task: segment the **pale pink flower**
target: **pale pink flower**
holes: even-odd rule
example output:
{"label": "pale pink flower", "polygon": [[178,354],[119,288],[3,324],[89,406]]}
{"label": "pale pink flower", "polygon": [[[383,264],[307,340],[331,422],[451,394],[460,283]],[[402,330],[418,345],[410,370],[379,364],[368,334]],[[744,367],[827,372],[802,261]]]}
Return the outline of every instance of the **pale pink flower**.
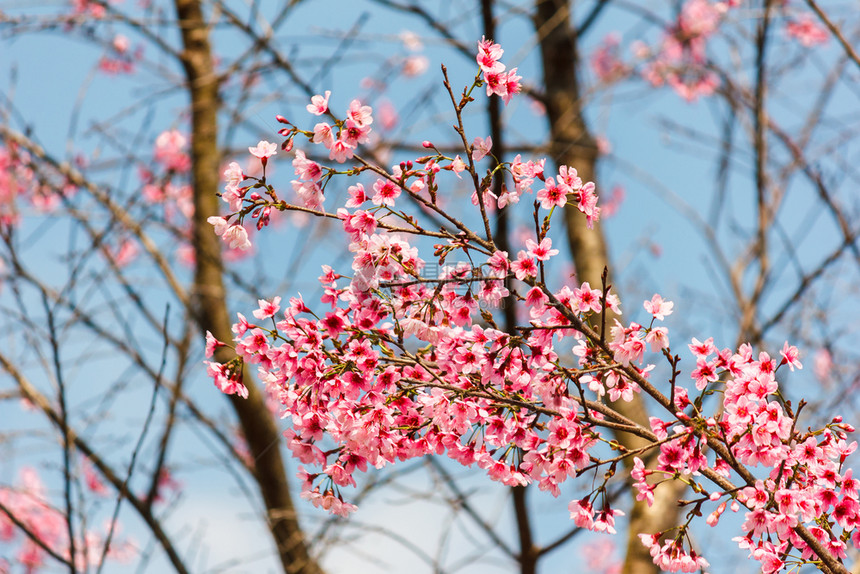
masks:
{"label": "pale pink flower", "polygon": [[265,160],[272,156],[276,155],[278,146],[276,144],[261,140],[258,142],[257,146],[248,148],[251,154],[263,160]]}
{"label": "pale pink flower", "polygon": [[350,104],[347,113],[347,118],[353,121],[359,127],[364,127],[373,123],[372,110],[371,106],[362,105],[360,101],[356,99],[353,99]]}
{"label": "pale pink flower", "polygon": [[224,343],[218,341],[207,329],[206,334],[205,356],[210,359],[214,354],[215,350],[219,347],[224,346]]}
{"label": "pale pink flower", "polygon": [[223,217],[219,216],[211,216],[206,220],[210,224],[214,226],[214,232],[218,235],[222,235],[226,231],[229,224],[227,220]]}
{"label": "pale pink flower", "polygon": [[779,355],[783,356],[782,363],[788,365],[792,372],[795,368],[801,369],[802,365],[799,360],[799,351],[795,346],[790,346],[786,341]]}
{"label": "pale pink flower", "polygon": [[179,172],[187,171],[190,167],[190,157],[184,152],[188,142],[187,138],[178,130],[169,130],[161,133],[156,140],[154,158],[166,168]]}
{"label": "pale pink flower", "polygon": [[715,32],[718,28],[723,11],[719,8],[718,4],[714,3],[709,0],[688,0],[682,7],[678,20],[678,26],[680,33],[687,37],[694,37],[709,36]]}
{"label": "pale pink flower", "polygon": [[652,314],[655,319],[662,321],[666,316],[672,314],[674,303],[670,301],[665,301],[659,294],[655,294],[650,301],[645,301],[643,305],[646,311]]}
{"label": "pale pink flower", "polygon": [[396,109],[392,103],[389,100],[385,99],[378,102],[377,114],[379,122],[383,130],[391,130],[395,128],[400,120]]}
{"label": "pale pink flower", "polygon": [[354,156],[354,148],[351,146],[341,138],[332,145],[330,149],[329,158],[339,163],[343,163]]}
{"label": "pale pink flower", "polygon": [[243,226],[238,224],[235,224],[228,227],[221,236],[231,249],[238,249],[244,251],[250,248],[251,244],[247,232]]}
{"label": "pale pink flower", "polygon": [[599,80],[603,83],[607,84],[618,80],[628,74],[629,69],[619,58],[619,51],[620,38],[618,33],[614,32],[607,35],[600,46],[593,52],[590,61],[592,69]]}
{"label": "pale pink flower", "polygon": [[475,138],[472,145],[472,159],[475,161],[479,161],[490,153],[493,144],[491,136],[489,136],[485,139],[478,137]]}
{"label": "pale pink flower", "polygon": [[829,381],[833,367],[833,362],[831,353],[827,349],[823,348],[816,351],[814,358],[813,371],[817,379],[822,382]]}
{"label": "pale pink flower", "polygon": [[452,171],[456,174],[458,178],[463,178],[459,174],[467,168],[458,154],[451,163],[451,167]]}
{"label": "pale pink flower", "polygon": [[113,47],[118,53],[123,54],[127,52],[130,47],[130,43],[129,39],[125,36],[121,34],[117,34],[114,38],[112,42]]}
{"label": "pale pink flower", "polygon": [[418,55],[410,56],[405,59],[401,70],[403,75],[407,77],[413,77],[418,76],[426,72],[429,67],[429,61],[426,57]]}
{"label": "pale pink flower", "polygon": [[239,164],[235,162],[231,162],[223,173],[224,178],[226,182],[227,188],[237,188],[245,178],[245,177]]}
{"label": "pale pink flower", "polygon": [[570,501],[568,508],[570,512],[570,517],[578,527],[593,530],[594,528],[594,511],[588,499]]}
{"label": "pale pink flower", "polygon": [[300,149],[296,151],[295,157],[292,162],[296,174],[301,180],[318,181],[322,176],[322,170],[319,164],[307,158],[304,152]]}
{"label": "pale pink flower", "polygon": [[423,45],[421,39],[416,33],[409,30],[404,30],[399,34],[399,38],[405,48],[410,51],[419,51],[423,49]]}
{"label": "pale pink flower", "polygon": [[368,200],[364,187],[360,182],[355,185],[348,187],[348,193],[350,198],[345,205],[348,208],[353,208],[358,207]]}
{"label": "pale pink flower", "polygon": [[312,143],[321,143],[328,149],[330,149],[334,143],[335,139],[330,124],[323,122],[321,122],[314,125]]}
{"label": "pale pink flower", "polygon": [[497,278],[505,278],[510,269],[511,262],[507,258],[509,254],[505,251],[496,251],[488,260],[487,262],[491,269],[496,275]]}
{"label": "pale pink flower", "polygon": [[668,330],[664,327],[655,327],[648,332],[645,337],[646,343],[650,344],[652,352],[658,352],[661,350],[669,347]]}
{"label": "pale pink flower", "polygon": [[325,114],[329,108],[328,104],[331,91],[326,90],[324,96],[318,95],[314,95],[311,99],[311,104],[306,105],[306,109],[311,113],[318,116]]}

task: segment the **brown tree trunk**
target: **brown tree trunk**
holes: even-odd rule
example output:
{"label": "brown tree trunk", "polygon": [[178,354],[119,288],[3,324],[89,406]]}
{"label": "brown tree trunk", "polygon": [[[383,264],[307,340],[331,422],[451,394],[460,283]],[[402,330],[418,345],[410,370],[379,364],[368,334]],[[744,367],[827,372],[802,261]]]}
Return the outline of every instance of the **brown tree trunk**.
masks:
{"label": "brown tree trunk", "polygon": [[[539,41],[544,72],[545,102],[550,131],[550,156],[558,166],[567,165],[575,168],[583,181],[596,181],[597,146],[585,122],[577,77],[579,62],[576,32],[570,21],[570,8],[567,0],[536,0],[535,26]],[[684,484],[669,482],[656,488],[654,505],[650,507],[641,502],[634,502],[630,516],[626,555],[622,572],[626,574],[652,574],[660,571],[653,563],[648,551],[639,540],[636,534],[662,532],[676,525],[678,518],[677,500]],[[601,285],[604,268],[610,269],[606,240],[598,221],[591,230],[587,228],[585,217],[574,208],[567,208],[565,214],[568,241],[577,274],[577,281],[588,281],[593,288]],[[648,428],[647,410],[638,394],[631,402],[618,401],[611,406],[626,417]],[[646,445],[644,439],[625,433],[619,433],[616,438],[626,448],[632,450]],[[611,324],[613,317],[607,317],[607,325]],[[624,462],[632,467],[632,460],[628,459]]]}
{"label": "brown tree trunk", "polygon": [[[206,218],[219,214],[218,192],[220,155],[217,142],[218,80],[213,67],[209,33],[199,0],[174,0],[184,47],[182,57],[191,100],[191,151],[195,209],[193,221],[193,244],[196,256],[194,291],[196,317],[201,329],[210,331],[220,341],[232,340],[231,325],[226,303],[220,242]],[[253,384],[247,384],[249,394],[247,399],[229,396],[253,460],[253,470],[267,513],[267,519],[285,574],[321,574],[321,569],[309,553],[291,499],[280,449],[282,437],[259,389]],[[232,358],[223,347],[215,359],[223,362]],[[246,368],[246,378],[251,375]]]}

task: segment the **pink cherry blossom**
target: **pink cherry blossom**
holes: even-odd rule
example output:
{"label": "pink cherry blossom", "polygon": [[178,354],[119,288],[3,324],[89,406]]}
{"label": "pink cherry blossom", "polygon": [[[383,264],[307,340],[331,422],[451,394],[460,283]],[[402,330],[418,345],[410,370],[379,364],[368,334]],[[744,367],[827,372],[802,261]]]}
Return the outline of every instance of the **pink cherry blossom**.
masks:
{"label": "pink cherry blossom", "polygon": [[265,160],[277,154],[278,145],[262,140],[258,142],[257,146],[248,148],[251,154],[263,160]]}
{"label": "pink cherry blossom", "polygon": [[218,216],[211,216],[206,220],[209,224],[213,225],[214,231],[216,235],[223,235],[228,228],[229,224],[226,218]]}
{"label": "pink cherry blossom", "polygon": [[674,303],[670,301],[665,301],[659,294],[655,294],[650,301],[643,302],[645,310],[652,314],[655,319],[662,321],[673,311]]}
{"label": "pink cherry blossom", "polygon": [[375,192],[375,194],[372,199],[373,203],[377,205],[385,205],[389,207],[393,207],[396,199],[401,194],[401,190],[399,186],[393,182],[389,180],[378,179],[374,184],[373,188]]}
{"label": "pink cherry blossom", "polygon": [[552,241],[549,237],[545,237],[539,244],[530,239],[526,239],[526,245],[529,255],[534,257],[539,261],[548,261],[553,256],[560,252],[556,249],[552,249]]}
{"label": "pink cherry blossom", "polygon": [[551,209],[554,207],[564,207],[567,202],[567,194],[570,190],[569,186],[563,185],[556,186],[554,179],[550,177],[545,180],[545,188],[539,191],[536,196],[543,209]]}
{"label": "pink cherry blossom", "polygon": [[812,15],[808,13],[804,13],[796,19],[786,22],[785,31],[788,36],[797,40],[803,46],[808,48],[813,46],[828,43],[829,35],[826,29],[819,23],[815,21]]}
{"label": "pink cherry blossom", "polygon": [[483,37],[478,44],[478,54],[476,60],[482,71],[486,72],[497,73],[504,71],[504,65],[498,62],[504,52],[500,45],[492,42]]}
{"label": "pink cherry blossom", "polygon": [[325,114],[329,110],[328,104],[331,91],[326,90],[324,95],[314,95],[311,99],[311,103],[306,106],[309,113],[319,116]]}
{"label": "pink cherry blossom", "polygon": [[168,130],[160,134],[156,139],[154,157],[156,161],[160,163],[167,169],[179,172],[185,172],[189,170],[191,165],[191,161],[186,151],[188,140],[179,130]]}
{"label": "pink cherry blossom", "polygon": [[528,278],[534,278],[537,274],[537,268],[533,259],[524,251],[520,251],[518,254],[517,260],[511,264],[511,269],[515,274],[518,279],[522,281]]}
{"label": "pink cherry blossom", "polygon": [[464,163],[458,154],[454,159],[451,164],[451,168],[454,173],[459,177],[461,177],[459,174],[464,171],[466,167]]}
{"label": "pink cherry blossom", "polygon": [[619,59],[619,52],[620,36],[616,33],[611,33],[605,37],[602,43],[591,55],[590,62],[592,70],[600,81],[607,84],[616,81],[620,79],[629,73],[629,68]]}
{"label": "pink cherry blossom", "polygon": [[340,138],[331,145],[330,149],[329,158],[339,163],[343,163],[354,156],[354,146],[351,145],[342,138]]}
{"label": "pink cherry blossom", "polygon": [[251,246],[247,232],[243,226],[238,224],[233,224],[225,229],[221,236],[231,249],[248,250]]}
{"label": "pink cherry blossom", "polygon": [[362,105],[359,100],[352,100],[347,111],[347,118],[355,123],[355,125],[361,128],[368,126],[373,123],[372,112],[372,108],[366,105]]}
{"label": "pink cherry blossom", "polygon": [[313,129],[313,135],[312,139],[313,143],[322,143],[328,149],[330,149],[334,143],[335,139],[330,125],[324,122],[320,122],[315,125]]}
{"label": "pink cherry blossom", "polygon": [[[483,471],[488,479],[510,486],[531,484],[558,497],[572,480],[581,494],[567,506],[577,527],[613,534],[620,512],[609,495],[624,458],[634,457],[629,477],[637,499],[651,505],[662,481],[682,479],[692,485],[694,515],[716,526],[727,509],[741,514],[739,544],[768,572],[784,568],[791,547],[791,564],[848,556],[847,540],[860,547],[860,483],[843,464],[857,446],[846,434],[854,429],[838,417],[816,429],[796,424],[797,413],[780,392],[781,365],[800,368],[798,349],[786,342],[778,360],[743,343],[737,349],[717,348],[713,338],[695,339],[677,354],[669,345],[669,326],[653,326],[673,314],[674,304],[657,295],[643,303],[647,322],[621,322],[619,297],[584,282],[576,286],[542,265],[556,254],[549,236],[559,214],[524,212],[534,223],[515,239],[526,245],[513,262],[483,228],[451,217],[449,229],[425,229],[421,209],[435,210],[441,218],[449,184],[466,168],[457,151],[479,162],[492,150],[492,140],[479,138],[444,157],[429,141],[420,151],[431,155],[406,160],[390,169],[368,163],[356,169],[336,170],[312,162],[303,150],[294,150],[296,205],[277,198],[290,197],[261,179],[268,193],[251,193],[249,210],[292,209],[324,203],[322,188],[338,178],[375,175],[371,208],[363,210],[368,182],[349,185],[346,205],[336,210],[348,259],[341,270],[323,266],[320,299],[315,303],[296,295],[283,310],[280,297],[259,300],[252,323],[241,315],[233,327],[235,356],[223,363],[206,361],[208,373],[222,393],[248,396],[241,375],[251,365],[291,428],[284,434],[291,453],[310,469],[299,470],[303,498],[332,513],[345,516],[356,508],[344,500],[360,472],[436,454]],[[655,75],[678,90],[694,90],[704,77],[705,43],[722,23],[725,7],[705,0],[683,2],[677,19],[666,31]],[[474,198],[513,208],[538,179],[546,184],[535,196],[545,210],[560,206],[580,211],[591,225],[600,216],[594,182],[584,182],[574,168],[561,165],[556,176],[544,177],[544,160],[523,161],[520,157],[499,166],[496,175],[511,176],[515,187],[498,196],[471,184]],[[690,573],[710,566],[690,545],[689,523],[665,533],[639,534],[657,568]],[[337,140],[328,125],[303,133],[330,150],[330,158],[344,162],[367,135],[370,111],[355,100],[345,120],[336,120]],[[609,449],[608,428],[634,424],[614,412],[614,401],[629,401],[638,396],[651,403],[649,424],[635,430],[645,446],[635,452]],[[485,82],[490,94],[505,96],[501,47],[482,39],[474,88]],[[249,243],[242,223],[248,212],[209,219],[223,239],[236,247]],[[516,327],[505,333],[494,323],[497,305],[514,305]],[[206,342],[207,358],[229,354],[210,334]],[[405,202],[392,210],[403,189],[413,195],[420,207]],[[680,63],[696,65],[690,78],[670,67]],[[719,395],[721,409],[712,410],[711,394]]]}
{"label": "pink cherry blossom", "polygon": [[280,309],[281,296],[275,296],[271,301],[262,299],[258,300],[259,308],[253,312],[254,317],[261,320],[274,317]]}
{"label": "pink cherry blossom", "polygon": [[474,161],[479,161],[491,152],[492,146],[493,145],[492,138],[489,136],[485,139],[478,137],[473,140],[471,156]]}

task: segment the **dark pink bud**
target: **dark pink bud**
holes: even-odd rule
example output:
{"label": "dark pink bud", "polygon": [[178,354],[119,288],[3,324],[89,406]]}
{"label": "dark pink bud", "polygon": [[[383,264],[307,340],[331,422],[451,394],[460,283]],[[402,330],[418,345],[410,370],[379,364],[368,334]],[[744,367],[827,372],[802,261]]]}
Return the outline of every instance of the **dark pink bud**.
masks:
{"label": "dark pink bud", "polygon": [[424,141],[423,141],[422,145],[424,148],[431,149],[434,147],[432,143],[430,141],[426,140]]}
{"label": "dark pink bud", "polygon": [[276,115],[276,120],[280,123],[290,125],[290,122],[284,117],[280,115]]}

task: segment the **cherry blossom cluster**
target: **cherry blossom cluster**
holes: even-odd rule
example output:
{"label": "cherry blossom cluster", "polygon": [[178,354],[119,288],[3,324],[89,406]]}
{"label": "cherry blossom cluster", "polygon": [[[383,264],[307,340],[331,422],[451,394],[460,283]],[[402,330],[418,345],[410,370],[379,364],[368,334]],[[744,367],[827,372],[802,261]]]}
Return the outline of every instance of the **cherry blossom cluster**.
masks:
{"label": "cherry blossom cluster", "polygon": [[22,149],[13,142],[9,142],[4,146],[0,146],[0,226],[14,226],[20,222],[20,210],[19,199],[23,199],[28,204],[42,212],[50,212],[58,206],[62,197],[71,198],[76,192],[76,187],[64,181],[43,181],[37,173],[32,157],[27,150]]}
{"label": "cherry blossom cluster", "polygon": [[[106,10],[105,6],[91,0],[71,0],[73,15],[77,17],[84,17],[95,20],[100,20],[104,18],[106,14]],[[112,1],[107,3],[112,5]]]}
{"label": "cherry blossom cluster", "polygon": [[478,53],[476,59],[481,71],[488,97],[495,94],[501,97],[506,104],[521,91],[520,76],[516,75],[517,67],[505,72],[506,66],[499,61],[504,51],[499,44],[494,43],[486,38],[482,38],[478,45]]}
{"label": "cherry blossom cluster", "polygon": [[[191,231],[190,222],[194,212],[193,191],[188,181],[191,163],[187,150],[188,138],[177,130],[168,130],[157,136],[153,148],[153,164],[138,167],[141,184],[140,195],[148,206],[156,207],[163,221],[173,226],[186,241],[181,243],[178,252],[183,261],[194,261],[189,255]],[[10,141],[4,146],[0,146],[0,225],[13,226],[19,224],[21,211],[28,205],[41,212],[50,213],[75,196],[78,190],[66,177],[45,166],[43,162],[37,162],[28,151]],[[138,242],[129,233],[121,233],[113,242],[106,239],[101,242],[105,255],[118,267],[126,266],[137,257],[139,250]],[[84,169],[87,165],[86,160],[78,156],[75,161],[75,169]]]}
{"label": "cherry blossom cluster", "polygon": [[[45,488],[35,470],[31,468],[23,468],[20,473],[19,484],[15,487],[0,487],[0,539],[0,543],[19,545],[14,562],[25,567],[27,572],[38,572],[46,563],[49,556],[46,547],[69,562],[69,551],[67,518],[62,511],[51,505]],[[93,531],[87,531],[76,543],[76,570],[84,571],[101,563],[105,537]],[[114,538],[107,553],[107,558],[123,561],[130,559],[136,551],[131,543]],[[21,534],[22,529],[27,531],[28,537]]]}
{"label": "cherry blossom cluster", "polygon": [[[751,469],[761,466],[769,470],[766,479],[755,479],[752,485],[733,487],[727,482],[716,481],[720,488],[708,494],[706,486],[691,479],[694,491],[704,496],[694,504],[696,513],[705,503],[717,506],[706,521],[711,527],[716,525],[727,506],[735,513],[745,506],[744,536],[735,539],[761,563],[764,572],[776,572],[786,567],[819,558],[795,527],[801,524],[835,557],[846,558],[846,541],[851,537],[855,545],[860,545],[860,531],[855,530],[860,516],[857,482],[843,465],[847,456],[856,449],[856,443],[847,443],[846,433],[855,430],[837,418],[823,430],[801,432],[797,427],[797,418],[803,403],[795,410],[781,399],[775,375],[780,367],[801,368],[797,349],[786,344],[780,352],[779,362],[763,352],[755,356],[749,345],[742,345],[736,353],[728,349],[717,350],[711,338],[704,342],[694,339],[688,348],[696,358],[696,367],[690,375],[700,396],[691,398],[686,389],[673,389],[676,417],[683,425],[656,418],[651,419],[652,431],[662,442],[656,467],[648,471],[638,457],[632,475],[638,499],[651,503],[657,483],[646,478],[652,474],[668,477],[697,477],[704,469],[726,479],[739,468]],[[651,550],[656,562],[666,569],[688,571],[680,567],[681,561],[690,566],[689,556],[678,552],[685,526],[669,541],[657,542],[659,535],[644,536],[643,541]],[[701,412],[704,396],[721,392],[724,408],[717,417],[705,417]],[[725,447],[730,456],[709,463],[706,453],[715,441]],[[751,475],[741,472],[750,483]]]}
{"label": "cherry blossom cluster", "polygon": [[108,75],[131,74],[135,72],[135,64],[143,59],[143,50],[142,46],[132,49],[131,43],[128,37],[121,34],[117,34],[110,43],[106,52],[100,59],[98,65],[100,70]]}
{"label": "cherry blossom cluster", "polygon": [[689,101],[712,94],[719,83],[717,75],[706,67],[706,43],[716,32],[725,13],[731,4],[706,0],[687,0],[681,8],[674,25],[664,33],[659,49],[653,56],[650,63],[643,69],[643,77],[654,86],[670,85],[681,97]]}
{"label": "cherry blossom cluster", "polygon": [[[171,227],[177,239],[176,256],[183,264],[194,265],[194,251],[191,245],[193,215],[195,210],[191,177],[191,161],[188,150],[190,143],[188,135],[178,129],[169,129],[156,136],[152,150],[152,163],[138,166],[138,175],[142,184],[141,195],[149,209],[154,209],[157,217]],[[227,185],[222,198],[232,206],[241,204],[241,198],[234,197],[244,176],[240,165],[232,161],[224,170]],[[133,237],[121,237],[110,253],[114,262],[120,266],[126,265],[137,256],[140,247]],[[247,239],[247,234],[243,228],[242,233],[235,241],[228,241],[231,249],[224,254],[230,260],[241,258],[250,245]],[[259,170],[260,154],[254,158]],[[235,233],[234,229],[225,237],[225,241]]]}
{"label": "cherry blossom cluster", "polygon": [[[715,37],[730,10],[740,5],[740,0],[685,0],[671,24],[664,31],[657,47],[653,48],[642,42],[637,42],[632,46],[636,58],[646,63],[641,69],[641,76],[655,87],[667,85],[685,100],[690,101],[713,94],[719,84],[719,76],[709,66],[707,55],[707,43]],[[610,84],[631,75],[632,66],[624,63],[620,55],[619,36],[615,33],[610,33],[591,55],[591,67],[600,82]],[[806,48],[826,43],[829,37],[828,31],[809,13],[796,14],[785,2],[775,4],[784,15],[784,30],[787,37],[794,39]]]}
{"label": "cherry blossom cluster", "polygon": [[617,81],[627,76],[630,72],[630,68],[621,60],[620,53],[620,36],[616,33],[609,33],[599,47],[595,49],[590,58],[591,68],[601,83],[607,84]]}
{"label": "cherry blossom cluster", "polygon": [[0,222],[5,226],[15,225],[19,220],[17,198],[21,195],[29,195],[36,186],[35,176],[31,166],[29,153],[13,145],[5,147],[0,147]]}
{"label": "cherry blossom cluster", "polygon": [[814,46],[827,43],[829,36],[828,32],[820,23],[816,22],[812,14],[804,13],[797,17],[789,19],[785,27],[786,35],[797,40],[803,46],[808,48]]}
{"label": "cherry blossom cluster", "polygon": [[[372,107],[363,104],[358,100],[352,100],[346,112],[346,119],[335,123],[334,127],[326,122],[319,122],[314,126],[312,139],[313,143],[322,144],[329,152],[329,159],[342,163],[353,157],[354,152],[360,144],[366,143],[372,130],[370,126],[373,122]],[[319,116],[330,113],[328,105],[331,92],[327,91],[324,96],[314,96],[307,108],[310,113]]]}
{"label": "cherry blossom cluster", "polygon": [[[472,89],[489,81],[481,78],[501,55],[501,48],[484,39],[479,45],[479,74],[455,107],[466,160],[441,154],[430,141],[423,145],[431,154],[384,169],[361,158],[357,134],[372,123],[371,109],[354,100],[345,118],[304,130],[281,118],[284,151],[292,151],[297,137],[325,147],[335,163],[348,158],[335,147],[339,141],[357,166],[348,170],[323,165],[299,148],[293,152],[293,203],[281,198],[264,173],[266,164],[277,152],[277,145],[264,141],[248,151],[262,162],[263,176],[253,177],[230,165],[224,198],[232,213],[210,221],[225,241],[238,246],[248,241],[242,220],[250,216],[262,228],[273,210],[296,210],[338,219],[352,257],[351,270],[322,269],[320,304],[311,306],[301,297],[260,299],[251,320],[240,314],[229,343],[207,335],[206,354],[210,359],[220,346],[232,346],[236,357],[224,363],[207,361],[209,373],[222,393],[248,395],[244,372],[252,366],[292,427],[285,434],[290,451],[306,466],[299,471],[304,499],[339,516],[356,510],[342,492],[355,484],[357,473],[432,454],[484,470],[490,479],[506,485],[532,485],[559,497],[563,483],[574,479],[587,493],[568,504],[573,522],[584,529],[612,533],[621,510],[613,506],[608,488],[618,466],[628,462],[630,479],[638,499],[650,504],[662,480],[684,481],[694,494],[687,522],[670,531],[640,535],[658,565],[667,570],[691,572],[708,566],[689,539],[689,524],[705,508],[715,507],[707,521],[714,526],[726,508],[746,514],[739,542],[769,572],[819,560],[834,562],[845,556],[848,541],[860,548],[860,507],[856,482],[842,464],[857,445],[846,440],[853,429],[836,418],[822,430],[802,429],[798,421],[803,404],[794,407],[780,396],[777,370],[801,368],[796,347],[785,344],[778,360],[744,345],[734,351],[694,339],[688,348],[695,363],[686,386],[663,322],[676,308],[658,294],[642,304],[648,321],[621,323],[621,304],[609,285],[548,284],[546,270],[556,254],[549,231],[556,208],[577,209],[590,223],[600,217],[594,187],[567,165],[545,178],[543,160],[505,162],[482,173],[477,166],[493,150],[490,138],[477,138],[469,146],[459,117]],[[515,257],[498,247],[486,222],[488,209],[510,209],[540,181],[531,206],[535,233],[524,239]],[[479,232],[441,207],[454,180],[447,172],[473,184]],[[642,393],[658,411],[646,428],[619,415],[608,401],[628,401]],[[349,185],[346,202],[332,214],[325,211],[325,189],[336,176],[368,178]],[[632,433],[646,440],[646,447],[630,452],[609,437],[610,430]],[[509,304],[522,311],[518,324],[499,327],[500,309]],[[678,28],[691,40],[712,33],[699,19],[695,30],[681,20]],[[307,106],[312,115],[328,114],[328,91]],[[665,360],[671,374],[666,382],[651,382],[658,360]],[[422,227],[423,212],[443,219],[447,227]],[[490,192],[493,177],[509,178],[500,198]],[[442,272],[425,273],[431,265]]]}

